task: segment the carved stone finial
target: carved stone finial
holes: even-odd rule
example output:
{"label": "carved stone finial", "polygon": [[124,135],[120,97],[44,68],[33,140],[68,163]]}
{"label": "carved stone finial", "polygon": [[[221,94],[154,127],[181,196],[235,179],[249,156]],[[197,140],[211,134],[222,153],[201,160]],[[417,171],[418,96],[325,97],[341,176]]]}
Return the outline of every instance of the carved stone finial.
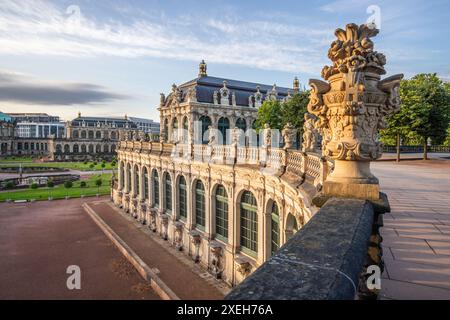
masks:
{"label": "carved stone finial", "polygon": [[223,105],[229,105],[230,92],[228,88],[227,87],[227,82],[225,79],[223,82],[223,86],[220,90],[220,104]]}
{"label": "carved stone finial", "polygon": [[299,79],[296,77],[295,76],[293,83],[293,89],[295,93],[299,92],[300,90],[300,86]]}
{"label": "carved stone finial", "polygon": [[82,117],[81,116],[81,112],[79,110],[78,114],[78,118]]}
{"label": "carved stone finial", "polygon": [[126,113],[124,119],[128,121],[128,117]]}
{"label": "carved stone finial", "polygon": [[282,135],[285,145],[284,144],[284,149],[292,149],[295,147],[295,143],[297,138],[297,130],[291,123],[287,123],[283,129],[282,131]]}
{"label": "carved stone finial", "polygon": [[198,77],[202,77],[207,76],[207,65],[203,59],[199,65],[199,72]]}
{"label": "carved stone finial", "polygon": [[255,94],[254,95],[255,103],[255,107],[258,108],[262,105],[263,99],[263,95],[260,91],[260,85],[256,86],[256,90],[257,90]]}
{"label": "carved stone finial", "polygon": [[399,74],[380,81],[381,75],[386,73],[384,67],[386,60],[384,55],[375,51],[373,43],[370,38],[374,37],[380,31],[366,25],[347,24],[346,30],[337,29],[335,33],[337,39],[332,43],[328,52],[328,56],[333,62],[332,66],[325,66],[322,71],[322,76],[327,82],[314,79],[310,80],[311,94],[308,111],[320,119],[316,123],[316,128],[323,134],[322,147],[324,156],[335,159],[335,169],[324,184],[324,194],[371,199],[379,199],[379,189],[378,180],[370,171],[370,162],[380,157],[382,153],[382,145],[378,139],[378,131],[386,127],[385,117],[398,110],[400,104],[398,90],[403,75]]}

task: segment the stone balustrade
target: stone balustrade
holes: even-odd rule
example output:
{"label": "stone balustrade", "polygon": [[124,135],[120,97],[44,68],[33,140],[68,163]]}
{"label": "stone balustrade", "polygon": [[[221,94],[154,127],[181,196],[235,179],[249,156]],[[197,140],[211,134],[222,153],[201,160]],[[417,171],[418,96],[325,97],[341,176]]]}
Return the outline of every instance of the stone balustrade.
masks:
{"label": "stone balustrade", "polygon": [[156,155],[169,156],[176,162],[176,158],[189,159],[193,161],[204,162],[212,162],[218,164],[225,164],[248,165],[263,166],[287,172],[295,176],[302,177],[306,179],[319,189],[320,189],[327,177],[332,172],[333,162],[324,158],[318,154],[314,153],[306,153],[299,150],[289,149],[242,146],[224,145],[216,145],[210,146],[202,144],[188,145],[190,144],[180,144],[153,142],[129,141],[121,141],[119,144],[119,149],[125,151],[131,151]]}

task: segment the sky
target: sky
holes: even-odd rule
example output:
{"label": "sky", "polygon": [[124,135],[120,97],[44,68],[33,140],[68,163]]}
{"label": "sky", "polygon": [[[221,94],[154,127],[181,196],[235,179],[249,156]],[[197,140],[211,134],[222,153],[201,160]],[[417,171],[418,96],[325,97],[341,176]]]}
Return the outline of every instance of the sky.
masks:
{"label": "sky", "polygon": [[0,112],[45,112],[69,120],[75,118],[79,112],[86,116],[133,116],[159,120],[158,106],[160,92],[169,93],[172,85],[186,82],[198,76],[198,63],[204,58],[208,66],[208,75],[232,79],[291,87],[295,75],[299,78],[302,86],[307,86],[309,78],[319,78],[322,67],[329,64],[327,51],[334,38],[334,30],[352,22],[360,24],[375,20],[381,32],[374,39],[376,50],[387,55],[387,74],[404,73],[407,78],[421,72],[436,73],[444,80],[450,80],[450,24],[449,19],[450,1],[444,0],[375,1],[355,0],[317,1],[261,0],[220,1],[166,0],[67,0],[53,1],[31,0],[0,0]]}

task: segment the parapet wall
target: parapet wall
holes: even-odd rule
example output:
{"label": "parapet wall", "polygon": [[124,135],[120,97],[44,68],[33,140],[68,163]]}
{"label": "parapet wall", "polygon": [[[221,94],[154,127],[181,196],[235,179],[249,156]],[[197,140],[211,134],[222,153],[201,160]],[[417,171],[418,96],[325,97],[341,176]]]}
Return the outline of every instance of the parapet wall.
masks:
{"label": "parapet wall", "polygon": [[375,213],[377,208],[370,202],[365,200],[334,198],[328,201],[297,234],[292,237],[282,248],[229,294],[225,299],[232,300],[289,300],[306,299],[310,300],[339,299],[376,298],[377,292],[368,290],[366,286],[367,272],[366,267],[374,264],[383,269],[380,245],[381,239],[378,234],[379,220],[379,215]]}

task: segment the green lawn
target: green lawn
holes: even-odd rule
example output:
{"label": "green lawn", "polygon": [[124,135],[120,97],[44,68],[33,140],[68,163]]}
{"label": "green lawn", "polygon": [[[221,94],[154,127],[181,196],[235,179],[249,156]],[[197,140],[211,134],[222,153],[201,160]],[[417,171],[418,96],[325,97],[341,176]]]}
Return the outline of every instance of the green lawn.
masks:
{"label": "green lawn", "polygon": [[[42,166],[45,167],[60,168],[64,168],[83,171],[98,171],[102,170],[101,164],[103,163],[99,162],[93,168],[89,168],[92,163],[91,161],[86,164],[82,162],[54,162],[34,163],[30,162],[22,161],[22,167],[38,167]],[[19,167],[19,161],[7,163],[4,161],[0,161],[0,167]],[[105,170],[117,169],[117,164],[113,167],[110,162],[105,162]]]}
{"label": "green lawn", "polygon": [[[80,195],[89,196],[94,196],[98,193],[102,195],[110,194],[110,181],[113,174],[95,174],[90,176],[88,180],[82,180],[87,183],[87,187],[81,189],[80,184],[81,180],[74,182],[72,188],[68,189],[64,188],[64,185],[59,185],[52,188],[43,187],[34,190],[30,189],[14,190],[12,191],[0,192],[0,202],[3,202],[9,199],[14,200],[29,200],[33,199],[37,201],[42,200],[47,200],[50,195],[55,199],[64,199],[67,195],[72,198],[82,197]],[[95,182],[100,176],[103,183],[99,190],[95,184]]]}
{"label": "green lawn", "polygon": [[0,164],[5,163],[31,163],[33,160],[34,159],[30,156],[9,156],[0,159]]}

